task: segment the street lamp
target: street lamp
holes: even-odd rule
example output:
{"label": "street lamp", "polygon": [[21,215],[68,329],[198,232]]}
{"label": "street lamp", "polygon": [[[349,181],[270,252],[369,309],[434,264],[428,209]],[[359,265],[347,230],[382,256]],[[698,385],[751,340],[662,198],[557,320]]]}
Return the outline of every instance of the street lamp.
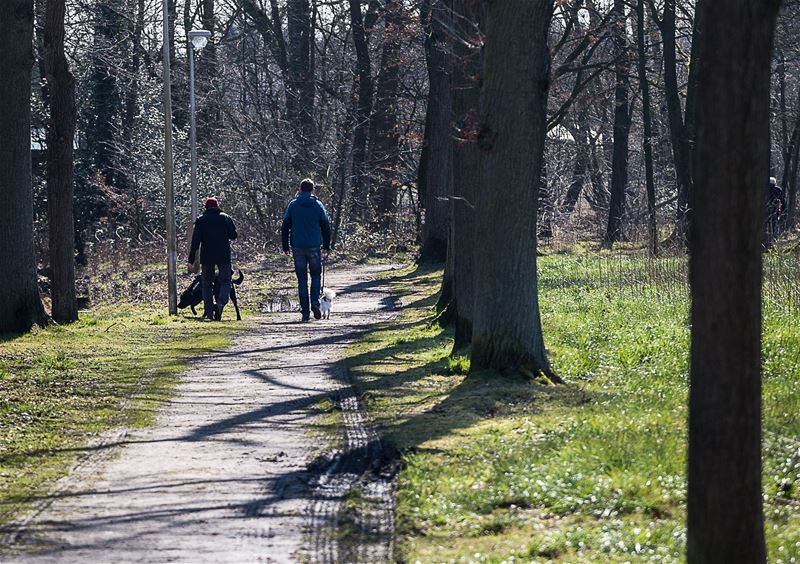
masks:
{"label": "street lamp", "polygon": [[[195,76],[194,63],[195,51],[201,51],[207,44],[212,35],[211,31],[205,30],[190,30],[188,34],[189,43],[188,47],[189,53],[190,109],[190,141],[191,163],[191,219],[189,233],[190,242],[194,223],[198,216],[197,180],[196,177],[197,162],[196,145],[196,120],[195,115],[196,111],[195,94]],[[199,261],[199,257],[195,263],[194,271],[197,271]]]}

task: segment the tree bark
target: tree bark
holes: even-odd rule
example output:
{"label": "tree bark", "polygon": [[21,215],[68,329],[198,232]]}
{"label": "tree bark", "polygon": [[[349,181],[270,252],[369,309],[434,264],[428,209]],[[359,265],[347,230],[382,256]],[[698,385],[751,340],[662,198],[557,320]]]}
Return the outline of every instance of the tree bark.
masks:
{"label": "tree bark", "polygon": [[450,206],[451,222],[448,255],[452,255],[452,277],[454,313],[454,352],[466,348],[471,343],[474,315],[475,293],[475,246],[476,198],[479,188],[479,175],[478,120],[480,104],[480,78],[482,66],[481,45],[481,33],[484,29],[483,5],[465,0],[453,0],[453,20],[456,37],[453,48],[454,56],[452,83],[452,109],[455,126],[451,142],[451,155]]}
{"label": "tree bark", "polygon": [[658,252],[655,184],[654,177],[652,142],[653,138],[650,93],[650,86],[647,75],[647,46],[645,42],[645,36],[644,25],[645,19],[644,0],[638,0],[636,7],[637,17],[638,68],[640,87],[642,98],[643,140],[643,145],[645,168],[647,205],[648,245],[650,255],[656,257]]}
{"label": "tree bark", "polygon": [[46,77],[49,89],[50,113],[47,134],[47,174],[49,245],[51,276],[52,318],[58,322],[69,322],[77,320],[78,315],[75,285],[73,194],[73,142],[76,124],[75,83],[64,52],[64,36],[65,0],[47,0],[44,36]]}
{"label": "tree bark", "polygon": [[487,25],[480,119],[480,188],[476,213],[475,280],[475,303],[472,341],[471,370],[521,371],[534,374],[552,374],[544,349],[537,290],[536,247],[537,188],[542,168],[549,80],[548,30],[553,8],[553,0],[504,0],[486,3]]}
{"label": "tree bark", "polygon": [[7,0],[0,3],[0,74],[3,78],[0,82],[0,135],[0,191],[5,203],[0,208],[0,240],[9,250],[3,260],[4,287],[3,298],[0,302],[0,333],[27,331],[34,324],[45,325],[46,316],[39,296],[33,234],[33,205],[30,140],[31,112],[31,70],[34,62],[32,46],[33,32],[33,0]]}
{"label": "tree bark", "polygon": [[393,224],[396,205],[399,161],[398,97],[400,82],[399,77],[401,48],[405,30],[405,19],[402,2],[395,0],[387,0],[384,5],[384,27],[380,69],[377,79],[374,108],[370,124],[370,161],[376,177],[373,193],[373,204],[380,225],[385,228]]}
{"label": "tree bark", "polygon": [[311,65],[311,50],[313,46],[310,5],[308,0],[290,0],[287,4],[287,25],[289,80],[287,97],[291,96],[293,100],[291,107],[293,111],[289,116],[290,121],[294,126],[294,130],[297,137],[297,149],[294,160],[294,168],[305,175],[313,170],[310,151],[314,141],[314,116],[315,86],[313,72]]}
{"label": "tree bark", "polygon": [[575,143],[575,149],[576,153],[572,171],[572,178],[568,189],[561,206],[562,213],[567,214],[572,213],[578,201],[586,179],[587,170],[590,164],[591,152],[588,129],[586,125],[588,118],[587,112],[581,110],[576,119],[576,127],[572,133]]}
{"label": "tree bark", "polygon": [[625,209],[625,194],[628,177],[629,136],[631,121],[631,114],[628,102],[630,85],[629,72],[629,52],[627,36],[627,20],[624,0],[614,0],[615,21],[613,34],[615,49],[615,100],[611,188],[608,221],[603,243],[604,248],[611,249],[614,243],[620,238],[622,220]]}
{"label": "tree bark", "polygon": [[780,0],[742,0],[738,2],[705,2],[702,6],[704,22],[714,22],[703,29],[697,92],[697,143],[695,155],[696,184],[704,188],[691,193],[696,220],[692,226],[690,272],[692,304],[689,415],[687,560],[691,563],[765,562],[766,556],[763,526],[761,475],[761,311],[762,241],[764,186],[768,174],[770,71],[774,26]]}
{"label": "tree bark", "polygon": [[452,115],[451,90],[452,61],[447,35],[452,25],[451,0],[434,0],[430,5],[426,28],[427,38],[425,43],[426,59],[429,81],[429,89],[426,112],[425,148],[419,164],[424,173],[425,221],[423,228],[420,260],[424,262],[441,262],[446,260],[448,232],[448,194],[451,127]]}
{"label": "tree bark", "polygon": [[664,85],[670,133],[677,184],[676,237],[683,246],[688,243],[691,213],[689,202],[693,184],[692,173],[692,146],[694,139],[694,92],[697,79],[696,71],[699,60],[699,41],[702,18],[701,0],[698,0],[693,34],[692,57],[686,103],[686,113],[685,118],[681,106],[677,74],[676,29],[676,0],[666,0],[664,6],[664,15],[660,25],[663,43]]}
{"label": "tree bark", "polygon": [[92,52],[91,90],[92,110],[90,114],[90,133],[87,138],[95,171],[101,175],[107,184],[114,185],[116,180],[117,156],[115,145],[115,132],[120,114],[120,99],[117,78],[116,61],[122,26],[116,0],[99,0],[95,8],[94,41]]}
{"label": "tree bark", "polygon": [[352,156],[353,204],[352,208],[353,212],[363,217],[368,216],[368,196],[365,184],[368,136],[370,115],[372,111],[373,90],[371,72],[371,63],[364,23],[359,0],[349,0],[351,28],[356,56],[356,66],[358,82],[358,102],[353,137]]}

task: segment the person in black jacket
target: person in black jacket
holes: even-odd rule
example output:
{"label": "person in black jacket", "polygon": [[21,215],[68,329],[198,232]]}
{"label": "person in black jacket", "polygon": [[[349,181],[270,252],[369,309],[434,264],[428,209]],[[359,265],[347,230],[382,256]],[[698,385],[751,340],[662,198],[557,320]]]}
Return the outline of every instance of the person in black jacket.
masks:
{"label": "person in black jacket", "polygon": [[[229,299],[231,288],[231,280],[232,274],[230,241],[238,238],[234,222],[227,214],[221,212],[217,198],[212,196],[206,200],[204,213],[195,221],[190,251],[188,259],[188,271],[193,273],[196,254],[200,249],[200,262],[202,266],[202,287],[204,307],[204,320],[221,320],[222,312]],[[220,286],[219,299],[215,309],[214,302],[213,284],[215,275],[215,268],[219,269],[219,282]]]}
{"label": "person in black jacket", "polygon": [[768,186],[766,216],[765,226],[766,246],[768,248],[772,246],[780,234],[781,221],[783,216],[786,212],[786,203],[782,188],[778,185],[776,177],[770,177]]}

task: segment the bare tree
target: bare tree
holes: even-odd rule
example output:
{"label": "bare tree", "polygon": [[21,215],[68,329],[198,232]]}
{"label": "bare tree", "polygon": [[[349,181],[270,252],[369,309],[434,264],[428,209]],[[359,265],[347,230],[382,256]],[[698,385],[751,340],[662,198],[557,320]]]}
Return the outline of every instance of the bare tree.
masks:
{"label": "bare tree", "polygon": [[615,62],[615,96],[611,193],[607,226],[602,247],[610,249],[620,237],[622,220],[625,209],[625,194],[628,178],[628,161],[631,120],[631,110],[629,106],[630,73],[630,53],[628,42],[626,9],[624,0],[614,0],[614,17],[613,30]]}
{"label": "bare tree", "polygon": [[764,562],[766,558],[763,524],[761,476],[761,315],[762,237],[764,190],[768,174],[770,74],[773,33],[780,0],[742,0],[738,2],[703,2],[701,18],[710,23],[703,30],[697,93],[697,144],[695,156],[696,184],[704,189],[692,192],[695,221],[692,226],[690,269],[692,307],[691,360],[689,416],[687,560],[691,563]]}
{"label": "bare tree", "polygon": [[656,204],[652,142],[653,141],[650,86],[647,74],[647,48],[645,37],[645,17],[644,0],[637,0],[637,20],[638,68],[642,105],[643,136],[642,141],[644,156],[647,205],[647,212],[648,246],[650,255],[654,257],[658,255]]}
{"label": "bare tree", "polygon": [[33,63],[32,41],[33,37],[33,0],[6,0],[0,4],[0,74],[3,78],[0,82],[0,135],[0,191],[6,203],[0,207],[0,239],[10,251],[6,253],[3,263],[5,277],[3,298],[0,302],[0,333],[27,330],[34,324],[44,325],[46,317],[39,295],[33,237],[33,208],[30,135],[31,127],[31,71]]}

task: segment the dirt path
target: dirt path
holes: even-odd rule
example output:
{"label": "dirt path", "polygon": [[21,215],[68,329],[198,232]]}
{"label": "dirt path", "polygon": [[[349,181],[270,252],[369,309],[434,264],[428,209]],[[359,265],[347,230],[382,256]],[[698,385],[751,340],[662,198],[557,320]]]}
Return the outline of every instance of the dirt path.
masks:
{"label": "dirt path", "polygon": [[[386,267],[361,267],[344,272],[328,272],[327,284],[338,292],[331,320],[300,324],[296,313],[272,315],[261,320],[255,330],[238,336],[232,349],[196,361],[152,428],[116,437],[89,449],[91,453],[40,505],[39,511],[5,537],[22,551],[2,561],[23,562],[192,562],[385,561],[391,557],[392,481],[369,470],[380,455],[380,443],[364,420],[342,370],[335,363],[342,350],[376,323],[394,316],[394,301],[375,275]],[[327,443],[314,433],[316,407],[322,399],[334,397],[339,403],[345,420],[342,453],[332,453],[312,470],[308,467]],[[352,529],[346,544],[341,539],[342,500],[356,487],[369,504],[347,525]]]}

